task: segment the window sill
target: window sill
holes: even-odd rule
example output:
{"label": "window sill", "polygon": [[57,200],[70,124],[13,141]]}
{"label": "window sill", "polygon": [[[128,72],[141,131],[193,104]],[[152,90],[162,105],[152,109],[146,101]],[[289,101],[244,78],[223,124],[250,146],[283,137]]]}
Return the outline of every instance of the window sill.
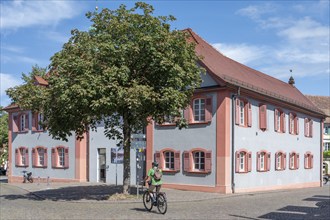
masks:
{"label": "window sill", "polygon": [[180,172],[180,170],[162,170],[163,173],[176,173]]}
{"label": "window sill", "polygon": [[314,169],[311,167],[305,167],[305,169]]}
{"label": "window sill", "polygon": [[40,133],[45,131],[43,130],[32,130],[32,132],[36,133]]}
{"label": "window sill", "polygon": [[13,131],[13,133],[21,134],[28,133],[28,130],[24,130],[26,131]]}
{"label": "window sill", "polygon": [[157,126],[164,127],[176,126],[176,124],[175,123],[171,123],[165,124],[167,123],[163,124],[157,124]]}
{"label": "window sill", "polygon": [[261,172],[262,173],[270,171],[268,170],[257,170],[257,172]]}
{"label": "window sill", "polygon": [[242,174],[246,174],[250,172],[248,171],[240,171],[235,173]]}
{"label": "window sill", "polygon": [[17,167],[25,167],[25,168],[29,166],[27,165],[14,165]]}
{"label": "window sill", "polygon": [[206,121],[202,122],[189,122],[188,125],[200,125],[201,123],[201,125],[205,124],[209,124],[212,122],[210,121]]}
{"label": "window sill", "polygon": [[51,168],[56,169],[68,169],[68,167],[63,167],[55,166],[54,168],[54,166]]}
{"label": "window sill", "polygon": [[187,173],[200,174],[208,174],[212,172],[210,171],[211,172],[205,171],[201,171],[194,170],[190,171],[186,171]]}
{"label": "window sill", "polygon": [[286,170],[282,168],[280,169],[275,169],[275,171],[282,171]]}
{"label": "window sill", "polygon": [[47,166],[39,165],[35,165],[37,166],[33,166],[33,168],[47,168]]}

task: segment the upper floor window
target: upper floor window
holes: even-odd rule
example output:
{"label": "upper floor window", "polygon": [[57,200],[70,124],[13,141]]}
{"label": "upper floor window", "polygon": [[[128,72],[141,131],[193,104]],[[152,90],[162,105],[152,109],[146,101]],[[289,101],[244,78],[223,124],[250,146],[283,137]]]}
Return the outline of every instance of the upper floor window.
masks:
{"label": "upper floor window", "polygon": [[265,104],[261,104],[259,107],[259,128],[264,131],[265,130],[267,130],[267,106]]}
{"label": "upper floor window", "polygon": [[298,135],[299,133],[299,120],[296,114],[292,113],[289,113],[289,133],[291,134]]}
{"label": "upper floor window", "polygon": [[15,165],[17,166],[28,167],[29,165],[29,159],[28,148],[26,147],[21,147],[16,149],[15,150]]}
{"label": "upper floor window", "polygon": [[52,148],[52,167],[55,168],[68,168],[69,166],[69,150],[67,147],[61,146],[57,146],[59,147]]}
{"label": "upper floor window", "polygon": [[192,108],[191,110],[192,116],[193,117],[188,116],[189,120],[187,120],[191,123],[200,123],[211,122],[212,118],[212,98],[210,97],[202,96],[198,96],[194,98],[191,104]]}
{"label": "upper floor window", "polygon": [[257,153],[257,171],[261,172],[265,172],[270,170],[270,166],[271,158],[270,159],[271,154],[265,151],[260,151],[258,152]]}
{"label": "upper floor window", "polygon": [[251,172],[252,166],[252,153],[247,151],[248,150],[243,149],[236,152],[236,162],[235,166],[237,168],[235,169],[237,173],[242,173]]}
{"label": "upper floor window", "polygon": [[304,156],[304,165],[305,169],[312,169],[313,167],[313,154],[310,152],[306,152]]}
{"label": "upper floor window", "polygon": [[170,148],[166,148],[160,151],[156,151],[154,157],[155,155],[155,162],[156,160],[159,164],[159,168],[163,170],[165,172],[169,172],[173,171],[176,172],[180,171],[180,152]]}
{"label": "upper floor window", "polygon": [[237,98],[236,100],[235,111],[235,124],[242,126],[251,127],[252,125],[252,108],[251,103],[250,103],[247,101],[246,100]]}
{"label": "upper floor window", "polygon": [[308,118],[305,118],[304,122],[304,126],[305,136],[308,137],[313,137],[313,120]]}
{"label": "upper floor window", "polygon": [[27,112],[23,112],[16,115],[13,115],[13,132],[27,132],[29,128],[29,114]]}
{"label": "upper floor window", "polygon": [[274,130],[277,132],[285,133],[286,132],[285,119],[285,114],[282,110],[278,109],[275,109],[274,114]]}
{"label": "upper floor window", "polygon": [[277,152],[275,155],[275,170],[285,170],[286,168],[286,153],[284,153],[280,151],[281,152]]}
{"label": "upper floor window", "polygon": [[289,155],[289,169],[293,170],[298,169],[299,169],[299,154],[294,152],[291,152]]}
{"label": "upper floor window", "polygon": [[205,99],[196,99],[195,98],[193,107],[194,115],[194,121],[198,122],[203,121],[205,121]]}
{"label": "upper floor window", "polygon": [[324,151],[330,151],[330,142],[324,142]]}
{"label": "upper floor window", "polygon": [[35,131],[41,131],[43,130],[42,123],[44,119],[43,114],[41,113],[36,113],[32,114],[32,130]]}
{"label": "upper floor window", "polygon": [[32,149],[32,154],[33,166],[36,167],[47,167],[48,156],[47,155],[47,148],[40,146],[37,147]]}
{"label": "upper floor window", "polygon": [[324,134],[330,134],[330,125],[325,125],[324,128]]}
{"label": "upper floor window", "polygon": [[207,173],[211,172],[211,159],[212,159],[211,155],[211,151],[206,151],[208,150],[197,148],[199,149],[194,149],[190,151],[185,151],[184,154],[184,171],[187,172],[207,172]]}

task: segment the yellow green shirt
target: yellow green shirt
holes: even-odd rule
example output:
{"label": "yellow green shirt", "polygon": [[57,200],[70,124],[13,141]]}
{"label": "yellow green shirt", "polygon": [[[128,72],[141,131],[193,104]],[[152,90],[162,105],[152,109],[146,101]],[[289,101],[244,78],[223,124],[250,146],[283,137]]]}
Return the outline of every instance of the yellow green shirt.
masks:
{"label": "yellow green shirt", "polygon": [[[152,169],[149,169],[148,174],[149,177],[151,177],[152,185],[161,185],[163,183],[161,178],[161,180],[155,180],[154,175],[155,171],[154,168],[150,168]],[[163,170],[159,169],[161,173],[163,172],[161,171]]]}

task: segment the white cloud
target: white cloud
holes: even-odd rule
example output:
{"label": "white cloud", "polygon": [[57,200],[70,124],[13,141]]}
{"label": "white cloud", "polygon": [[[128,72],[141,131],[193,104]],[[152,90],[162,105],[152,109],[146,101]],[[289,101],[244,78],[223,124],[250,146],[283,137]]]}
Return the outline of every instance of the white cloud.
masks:
{"label": "white cloud", "polygon": [[71,18],[80,13],[79,7],[75,2],[69,1],[9,1],[5,1],[1,3],[1,18],[0,16],[2,30],[9,29],[16,29],[20,28],[33,26],[38,25],[52,25],[57,24],[60,20],[65,19]]}
{"label": "white cloud", "polygon": [[0,89],[1,101],[0,105],[4,107],[10,104],[11,100],[10,99],[6,94],[5,91],[10,88],[21,84],[24,82],[21,79],[14,76],[10,74],[4,73],[0,73]]}

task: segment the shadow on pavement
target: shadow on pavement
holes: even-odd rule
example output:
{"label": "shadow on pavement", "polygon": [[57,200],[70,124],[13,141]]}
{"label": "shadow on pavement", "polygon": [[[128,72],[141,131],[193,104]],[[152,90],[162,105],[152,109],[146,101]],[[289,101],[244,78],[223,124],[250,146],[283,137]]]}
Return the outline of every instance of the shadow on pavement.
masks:
{"label": "shadow on pavement", "polygon": [[[94,186],[76,186],[64,187],[56,189],[49,189],[31,192],[24,195],[4,195],[0,197],[10,200],[20,199],[43,200],[49,200],[56,201],[61,200],[68,201],[91,200],[97,201],[108,200],[110,196],[117,194],[122,194],[122,186],[106,185],[96,185]],[[136,194],[136,188],[131,186],[131,195],[137,195]],[[134,198],[133,196],[130,198]]]}
{"label": "shadow on pavement", "polygon": [[279,209],[275,212],[271,212],[261,216],[259,216],[259,218],[268,219],[329,219],[330,211],[330,196],[320,195],[315,195],[315,196],[308,198],[304,199],[304,201],[315,201],[317,207],[294,206],[286,206],[280,209]]}

